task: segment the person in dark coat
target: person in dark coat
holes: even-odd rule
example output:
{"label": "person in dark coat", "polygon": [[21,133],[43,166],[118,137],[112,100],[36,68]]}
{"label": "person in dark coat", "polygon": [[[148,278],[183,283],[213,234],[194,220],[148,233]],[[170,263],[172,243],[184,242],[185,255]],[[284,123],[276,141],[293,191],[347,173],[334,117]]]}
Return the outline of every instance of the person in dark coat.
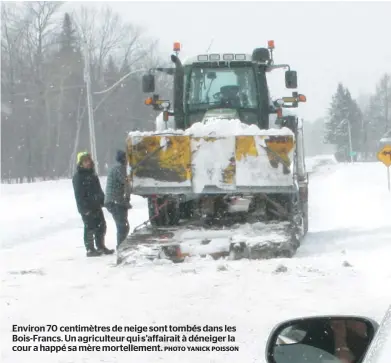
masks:
{"label": "person in dark coat", "polygon": [[87,253],[87,257],[92,257],[99,256],[103,254],[113,254],[114,250],[109,249],[105,247],[106,223],[102,208],[104,205],[104,193],[101,187],[99,179],[95,171],[93,160],[88,152],[80,152],[77,157],[77,170],[72,180],[77,207],[84,224],[84,242]]}
{"label": "person in dark coat", "polygon": [[117,230],[117,248],[125,240],[129,233],[128,210],[132,208],[130,201],[130,187],[127,178],[126,164],[127,160],[125,151],[118,150],[116,156],[116,164],[110,170],[107,179],[105,199],[105,206],[112,215],[116,224]]}

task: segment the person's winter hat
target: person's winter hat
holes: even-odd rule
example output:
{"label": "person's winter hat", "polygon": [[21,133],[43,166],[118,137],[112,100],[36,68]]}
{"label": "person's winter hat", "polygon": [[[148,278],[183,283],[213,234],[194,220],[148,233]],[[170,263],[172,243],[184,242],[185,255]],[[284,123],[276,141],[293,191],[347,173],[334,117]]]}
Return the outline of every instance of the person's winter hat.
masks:
{"label": "person's winter hat", "polygon": [[116,161],[122,164],[126,164],[126,152],[125,152],[122,150],[118,150],[116,154]]}
{"label": "person's winter hat", "polygon": [[77,154],[77,164],[80,165],[86,158],[90,158],[91,160],[91,156],[90,153],[86,151],[82,151]]}

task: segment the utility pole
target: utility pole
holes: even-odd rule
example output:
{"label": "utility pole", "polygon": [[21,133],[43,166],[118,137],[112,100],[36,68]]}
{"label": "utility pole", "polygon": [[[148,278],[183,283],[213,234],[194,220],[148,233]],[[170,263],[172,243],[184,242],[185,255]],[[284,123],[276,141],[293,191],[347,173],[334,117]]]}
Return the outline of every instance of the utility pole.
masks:
{"label": "utility pole", "polygon": [[385,132],[387,132],[389,127],[388,117],[389,105],[390,102],[389,97],[390,96],[388,93],[390,77],[387,73],[385,76],[385,89],[384,87],[385,95],[385,106],[384,104],[385,110]]}
{"label": "utility pole", "polygon": [[348,129],[349,145],[350,158],[350,162],[353,163],[353,155],[352,144],[351,131],[351,127],[350,122],[347,118]]}
{"label": "utility pole", "polygon": [[99,173],[99,162],[97,156],[96,148],[95,129],[94,116],[92,95],[91,84],[91,78],[90,61],[88,45],[85,40],[84,51],[85,54],[84,57],[85,66],[84,71],[84,79],[86,83],[87,102],[88,118],[89,123],[90,145],[92,157],[96,165],[96,172]]}
{"label": "utility pole", "polygon": [[349,119],[346,118],[341,121],[337,127],[337,129],[340,129],[347,124],[348,132],[348,139],[349,145],[348,145],[350,157],[350,162],[353,163],[353,153],[352,142],[351,129],[351,125]]}

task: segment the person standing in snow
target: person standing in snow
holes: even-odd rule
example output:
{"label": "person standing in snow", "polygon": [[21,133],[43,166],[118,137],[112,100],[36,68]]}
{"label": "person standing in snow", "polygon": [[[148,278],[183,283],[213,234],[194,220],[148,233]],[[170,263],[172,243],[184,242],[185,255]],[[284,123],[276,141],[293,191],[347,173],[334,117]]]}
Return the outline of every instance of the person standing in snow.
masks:
{"label": "person standing in snow", "polygon": [[126,164],[127,160],[125,151],[117,150],[116,159],[117,164],[110,169],[107,179],[105,199],[105,206],[112,215],[116,224],[117,230],[117,248],[125,240],[129,233],[128,210],[132,208],[130,201],[130,187],[127,178]]}
{"label": "person standing in snow", "polygon": [[108,249],[105,245],[106,223],[102,208],[104,204],[104,193],[101,187],[99,179],[95,172],[94,163],[91,156],[88,152],[80,152],[77,156],[77,170],[72,180],[75,198],[78,210],[82,218],[84,225],[84,242],[87,253],[87,257],[92,257],[99,256],[103,254],[113,254],[114,250]]}

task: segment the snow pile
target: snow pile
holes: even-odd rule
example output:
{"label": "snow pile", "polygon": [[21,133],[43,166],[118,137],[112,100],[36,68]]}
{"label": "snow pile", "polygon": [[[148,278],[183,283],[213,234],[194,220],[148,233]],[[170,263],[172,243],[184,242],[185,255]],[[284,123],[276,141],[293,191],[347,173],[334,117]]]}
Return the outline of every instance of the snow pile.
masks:
{"label": "snow pile", "polygon": [[173,122],[168,122],[168,128],[163,127],[161,121],[157,122],[156,131],[134,131],[128,133],[129,137],[139,137],[165,135],[187,135],[195,137],[230,136],[294,136],[294,133],[290,129],[285,127],[276,129],[261,130],[257,125],[248,125],[236,119],[208,118],[207,122],[200,122],[194,123],[191,127],[184,131],[180,129],[174,129],[175,126]]}
{"label": "snow pile", "polygon": [[190,135],[194,137],[217,136],[269,136],[273,135],[278,136],[294,136],[293,132],[287,128],[275,129],[261,130],[257,125],[248,125],[237,119],[232,119],[210,118],[206,123],[198,122],[193,124],[190,128],[185,131],[185,135]]}
{"label": "snow pile", "polygon": [[264,247],[268,246],[273,250],[273,244],[282,244],[291,239],[291,235],[289,233],[289,222],[283,222],[275,224],[271,223],[267,224],[260,222],[252,224],[247,224],[243,226],[238,230],[233,232],[230,240],[234,243],[246,242],[247,245],[254,247],[256,246],[260,247]]}
{"label": "snow pile", "polygon": [[[342,163],[326,176],[316,173],[310,181],[310,231],[300,249],[302,253],[297,258],[259,261],[215,261],[193,257],[182,264],[162,264],[152,263],[134,268],[128,266],[114,267],[116,256],[105,256],[95,259],[86,259],[83,243],[83,225],[75,205],[71,180],[27,184],[1,185],[0,226],[2,242],[1,260],[2,280],[0,298],[0,320],[1,362],[6,363],[38,362],[43,363],[75,362],[79,363],[114,362],[120,363],[137,362],[187,363],[212,362],[218,363],[265,362],[263,351],[269,334],[274,325],[283,320],[307,315],[350,314],[368,316],[380,321],[390,303],[391,265],[391,227],[389,215],[391,196],[387,189],[386,168],[380,163],[363,163],[351,165]],[[68,325],[166,325],[236,325],[235,342],[240,348],[239,352],[104,352],[62,352],[56,353],[34,352],[33,359],[23,352],[13,352],[11,332],[13,324],[25,326],[47,324]],[[145,199],[133,197],[129,218],[131,230],[149,217]],[[111,248],[115,247],[116,229],[112,216],[105,211],[108,226],[107,245]],[[347,258],[353,268],[342,267],[342,262]],[[276,273],[282,264],[287,268],[287,273]],[[193,239],[197,236],[198,231],[193,231]]]}
{"label": "snow pile", "polygon": [[[219,253],[229,253],[230,249],[231,243],[235,244],[246,243],[249,247],[263,250],[266,257],[270,257],[277,256],[282,249],[291,248],[291,235],[289,231],[289,223],[287,222],[265,224],[261,222],[249,223],[219,230],[201,229],[179,229],[175,232],[174,236],[164,243],[166,245],[173,245],[180,244],[181,253],[191,256],[202,256]],[[129,248],[124,248],[120,253],[122,263],[136,265],[142,265],[148,262],[149,259],[158,258],[160,250],[159,244],[140,244],[136,249],[130,241]]]}
{"label": "snow pile", "polygon": [[336,160],[334,155],[316,155],[318,156],[311,157],[307,157],[305,160],[307,172],[312,173],[316,172],[317,171],[321,168],[328,166],[330,167],[339,163]]}

